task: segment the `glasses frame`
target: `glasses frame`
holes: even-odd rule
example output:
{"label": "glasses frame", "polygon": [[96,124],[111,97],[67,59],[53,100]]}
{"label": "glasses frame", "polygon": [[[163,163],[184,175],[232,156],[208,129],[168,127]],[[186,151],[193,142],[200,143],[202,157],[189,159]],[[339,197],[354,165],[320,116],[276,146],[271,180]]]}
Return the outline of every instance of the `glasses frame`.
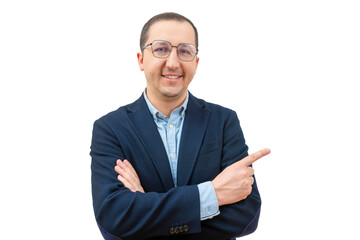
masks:
{"label": "glasses frame", "polygon": [[[199,50],[198,49],[194,44],[188,43],[181,43],[176,46],[172,45],[169,41],[163,40],[154,40],[154,41],[145,45],[142,49],[142,51],[149,46],[151,46],[151,50],[154,57],[162,59],[165,59],[170,56],[173,47],[177,48],[177,55],[180,60],[186,62],[190,62],[194,60],[197,55]],[[169,43],[169,44],[171,47],[171,49],[169,53],[166,57],[161,57],[155,56],[154,51],[152,46],[154,42],[159,41],[160,41]],[[190,60],[184,60],[180,58],[178,49],[178,47],[183,44],[188,44],[194,46],[196,50],[194,57]]]}

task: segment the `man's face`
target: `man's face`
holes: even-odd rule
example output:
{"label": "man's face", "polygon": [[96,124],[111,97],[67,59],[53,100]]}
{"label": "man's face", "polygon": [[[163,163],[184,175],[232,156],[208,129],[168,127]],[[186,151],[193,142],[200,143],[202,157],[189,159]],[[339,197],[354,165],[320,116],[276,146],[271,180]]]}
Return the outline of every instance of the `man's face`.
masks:
{"label": "man's face", "polygon": [[[195,57],[191,62],[186,62],[179,59],[177,53],[177,48],[173,48],[169,56],[164,59],[153,57],[151,46],[147,46],[142,53],[138,53],[138,60],[141,71],[144,71],[147,82],[147,91],[148,97],[150,96],[159,100],[170,101],[176,99],[182,99],[186,96],[188,87],[196,72],[199,58]],[[195,45],[195,35],[194,30],[188,22],[182,22],[170,20],[165,20],[155,23],[150,27],[146,44],[151,43],[155,40],[164,40],[170,42],[174,47],[182,43],[190,43]]]}

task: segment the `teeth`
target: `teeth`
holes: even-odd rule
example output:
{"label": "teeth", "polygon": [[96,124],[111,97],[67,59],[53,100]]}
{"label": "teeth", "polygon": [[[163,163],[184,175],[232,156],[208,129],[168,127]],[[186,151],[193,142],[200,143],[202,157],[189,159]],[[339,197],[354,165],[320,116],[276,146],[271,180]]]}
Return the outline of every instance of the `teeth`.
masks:
{"label": "teeth", "polygon": [[180,78],[182,76],[164,76],[167,78],[175,79],[176,78]]}

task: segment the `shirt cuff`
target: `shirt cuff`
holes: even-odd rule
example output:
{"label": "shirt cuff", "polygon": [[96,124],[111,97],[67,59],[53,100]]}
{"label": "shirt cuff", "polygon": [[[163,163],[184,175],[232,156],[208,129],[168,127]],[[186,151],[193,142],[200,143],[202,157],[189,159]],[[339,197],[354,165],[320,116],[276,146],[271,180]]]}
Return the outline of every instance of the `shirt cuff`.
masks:
{"label": "shirt cuff", "polygon": [[198,186],[200,198],[200,217],[201,221],[211,218],[219,214],[220,214],[218,203],[215,191],[213,186],[211,182],[210,181],[199,184]]}

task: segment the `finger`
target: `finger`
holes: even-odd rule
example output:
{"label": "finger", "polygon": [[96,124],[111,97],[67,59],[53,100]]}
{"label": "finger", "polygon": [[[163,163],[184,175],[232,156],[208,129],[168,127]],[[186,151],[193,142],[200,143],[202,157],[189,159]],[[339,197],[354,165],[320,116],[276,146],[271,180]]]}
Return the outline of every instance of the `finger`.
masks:
{"label": "finger", "polygon": [[135,170],[131,164],[128,160],[124,160],[124,162],[123,162],[129,171],[129,172],[133,177],[133,178],[137,180],[138,183],[140,183],[139,177],[138,176]]}
{"label": "finger", "polygon": [[125,159],[123,162],[129,169],[133,174],[133,175],[137,176],[137,174],[135,170],[129,161]]}
{"label": "finger", "polygon": [[132,182],[128,180],[124,177],[122,175],[118,175],[118,177],[117,177],[119,181],[121,181],[124,185],[126,187],[132,191],[133,192],[139,191],[140,192],[145,193],[145,192],[141,185],[136,183],[137,182]]}
{"label": "finger", "polygon": [[137,182],[129,172],[126,168],[120,167],[121,169],[120,168],[120,173],[118,173],[130,183],[133,185],[137,183]]}
{"label": "finger", "polygon": [[121,165],[121,169],[124,177],[125,176],[129,182],[130,180],[133,187],[134,187],[134,191],[139,191],[143,193],[145,192],[142,186],[141,185],[140,180],[135,170],[129,161],[125,159],[120,165]]}
{"label": "finger", "polygon": [[248,167],[249,176],[252,177],[254,174],[254,169],[252,167]]}
{"label": "finger", "polygon": [[250,179],[250,185],[251,187],[254,183],[254,178],[252,176]]}
{"label": "finger", "polygon": [[124,162],[119,163],[120,167],[121,168],[123,177],[125,177],[127,180],[137,184],[140,185],[140,180],[136,172],[130,163],[126,160],[122,161]]}
{"label": "finger", "polygon": [[266,148],[265,148],[250,155],[244,158],[240,161],[241,164],[245,166],[248,166],[252,164],[259,159],[267,155],[271,152],[270,149]]}
{"label": "finger", "polygon": [[121,169],[117,164],[114,168],[115,171],[119,174],[121,174]]}
{"label": "finger", "polygon": [[121,158],[120,160],[119,158],[116,162],[116,166],[117,164],[120,168],[122,162]]}
{"label": "finger", "polygon": [[248,189],[248,191],[246,193],[245,199],[246,198],[251,194],[252,190],[252,186],[251,185]]}
{"label": "finger", "polygon": [[135,192],[135,190],[134,186],[133,186],[124,178],[120,175],[117,176],[118,180],[122,182],[124,186],[133,192]]}

